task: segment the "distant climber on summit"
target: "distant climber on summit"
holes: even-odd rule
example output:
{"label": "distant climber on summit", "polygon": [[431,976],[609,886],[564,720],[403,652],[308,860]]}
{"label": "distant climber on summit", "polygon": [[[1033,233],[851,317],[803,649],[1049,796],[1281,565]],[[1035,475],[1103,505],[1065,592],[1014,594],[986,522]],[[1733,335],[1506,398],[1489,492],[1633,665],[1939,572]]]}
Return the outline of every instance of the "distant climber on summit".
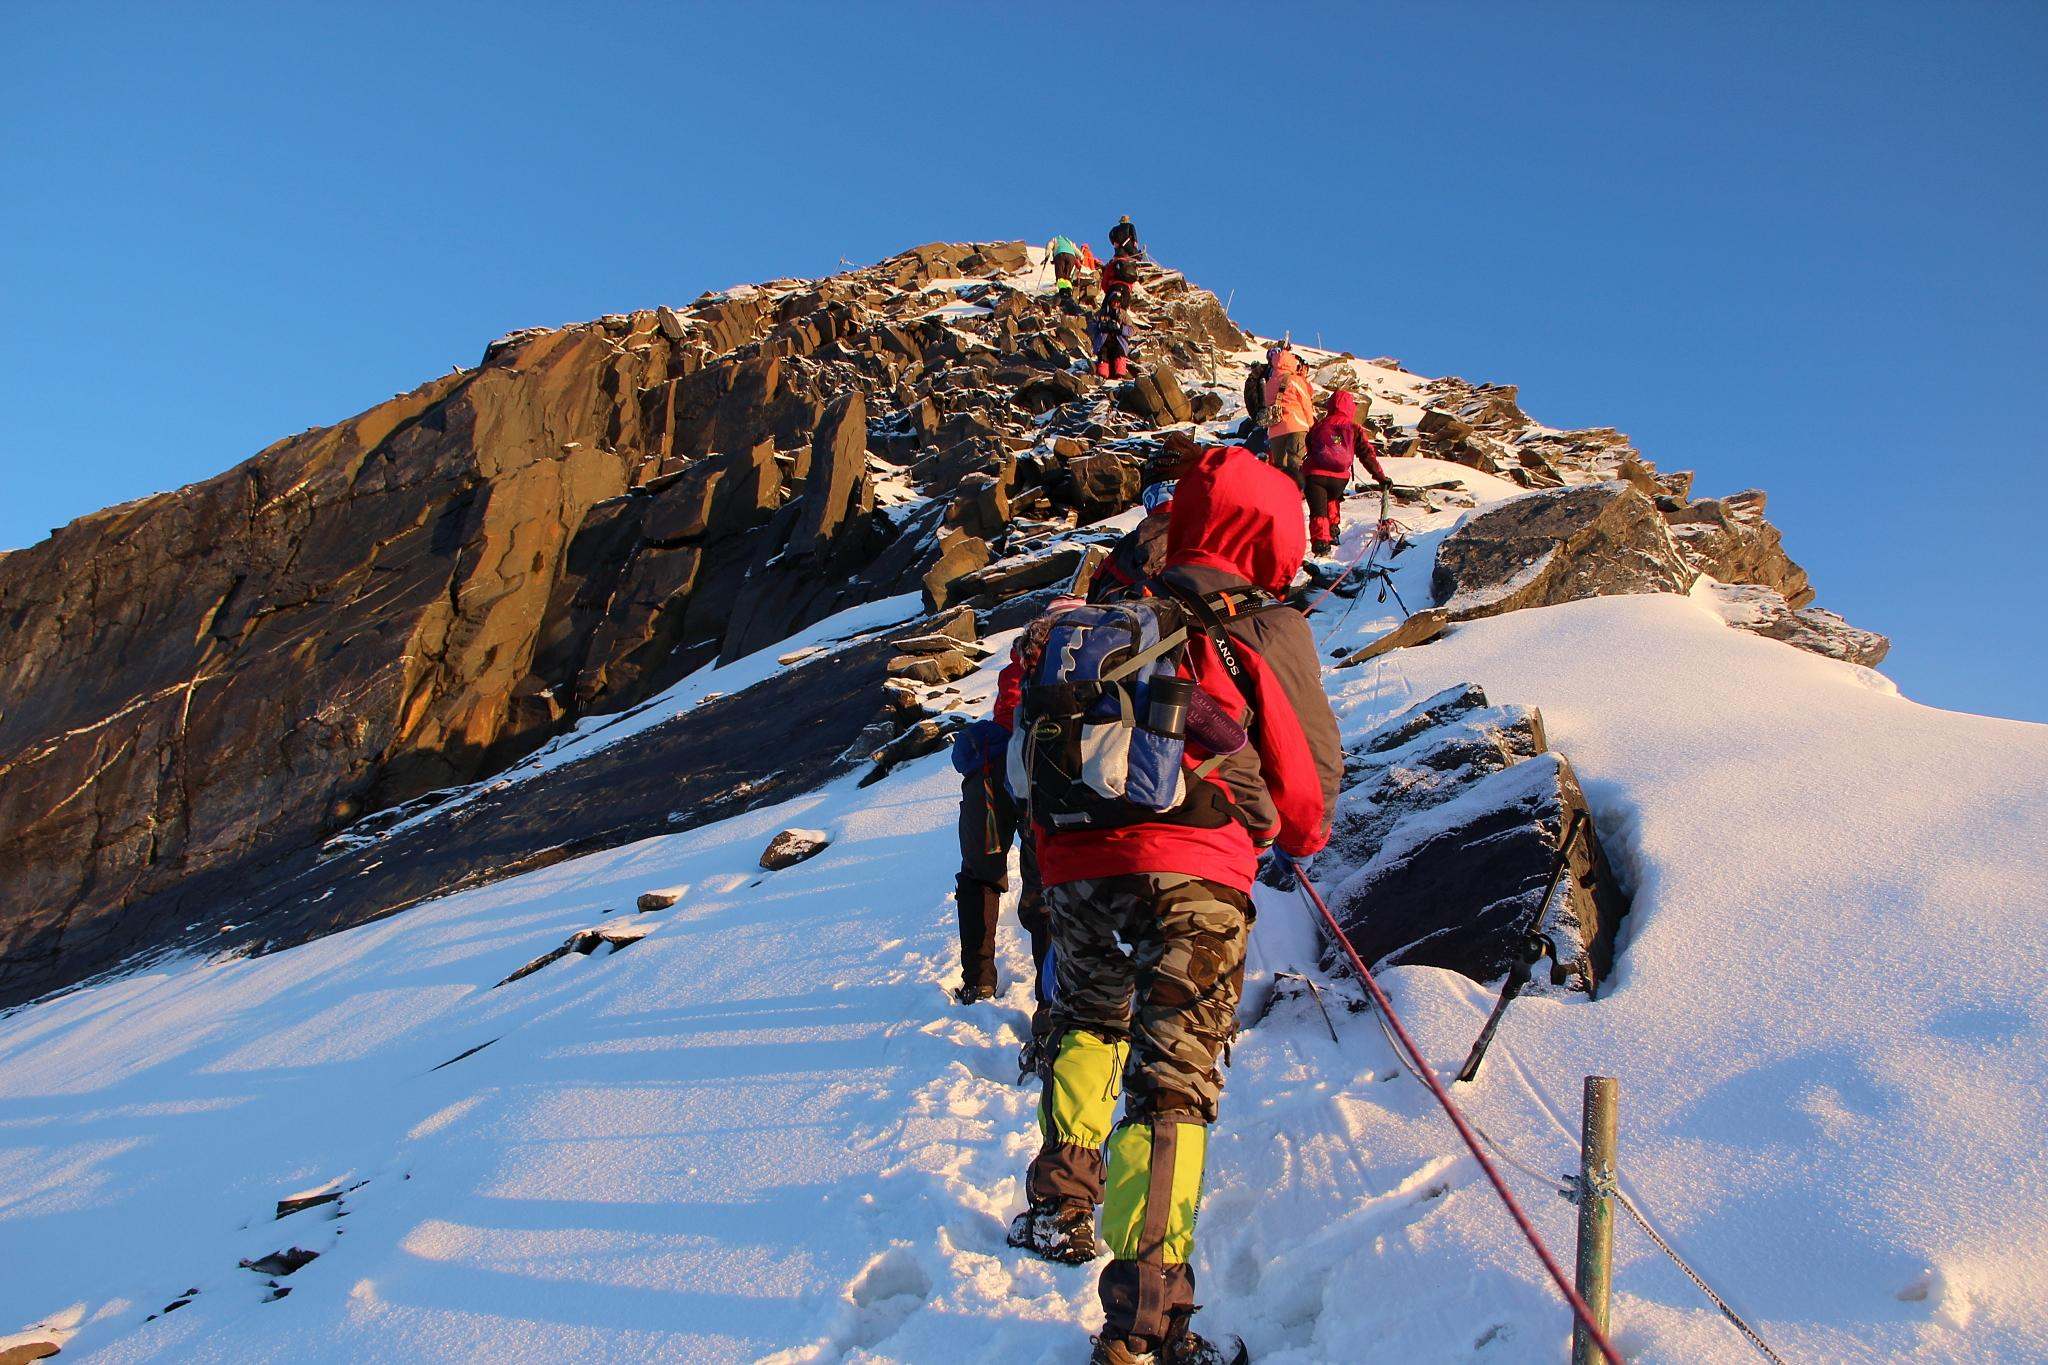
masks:
{"label": "distant climber on summit", "polygon": [[1357,402],[1351,390],[1339,388],[1330,395],[1324,413],[1308,431],[1306,460],[1304,466],[1312,554],[1321,557],[1330,553],[1341,531],[1342,500],[1356,463],[1361,461],[1382,491],[1393,487],[1379,460],[1379,451],[1357,418]]}
{"label": "distant climber on summit", "polygon": [[1145,249],[1140,245],[1136,230],[1128,215],[1121,215],[1118,223],[1109,230],[1108,239],[1116,257],[1142,257]]}
{"label": "distant climber on summit", "polygon": [[1090,321],[1089,336],[1094,352],[1093,372],[1099,377],[1121,379],[1128,376],[1132,350],[1130,326],[1122,310],[1107,299]]}
{"label": "distant climber on summit", "polygon": [[[1105,1321],[1091,1356],[1092,1365],[1219,1365],[1236,1358],[1194,1332],[1193,1246],[1209,1126],[1217,1120],[1222,1086],[1219,1058],[1235,1030],[1259,851],[1271,843],[1304,858],[1325,844],[1343,765],[1338,730],[1321,682],[1316,645],[1301,615],[1279,601],[1301,565],[1305,542],[1298,489],[1240,447],[1206,449],[1181,468],[1172,503],[1165,568],[1137,595],[1073,612],[1052,625],[1042,668],[1024,692],[1016,722],[1033,743],[1012,751],[1011,788],[1028,797],[1052,924],[1057,985],[1042,1061],[1041,1147],[1026,1176],[1027,1209],[1011,1224],[1010,1242],[1053,1261],[1082,1265],[1097,1257],[1096,1212],[1113,1257],[1098,1280]],[[1078,738],[1078,696],[1108,691],[1130,704],[1126,723],[1120,796],[1103,793],[1070,758]],[[1125,1096],[1123,1122],[1112,1127],[1119,1083]],[[1097,758],[1118,735],[1091,736]],[[1155,796],[1140,802],[1141,777]],[[1184,650],[1169,643],[1184,628]]]}
{"label": "distant climber on summit", "polygon": [[1267,460],[1302,488],[1308,431],[1315,422],[1313,385],[1295,352],[1285,342],[1268,352],[1270,371],[1265,383]]}

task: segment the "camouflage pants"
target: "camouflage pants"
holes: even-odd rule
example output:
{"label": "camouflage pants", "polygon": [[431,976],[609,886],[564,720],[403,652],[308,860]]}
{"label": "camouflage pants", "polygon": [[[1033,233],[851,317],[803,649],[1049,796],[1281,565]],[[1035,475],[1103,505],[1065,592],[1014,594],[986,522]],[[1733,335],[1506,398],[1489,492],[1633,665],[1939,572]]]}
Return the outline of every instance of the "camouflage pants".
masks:
{"label": "camouflage pants", "polygon": [[[1110,1333],[1156,1341],[1166,1336],[1170,1319],[1192,1311],[1194,1282],[1190,1264],[1209,1125],[1216,1120],[1221,1094],[1220,1055],[1233,1034],[1252,912],[1249,898],[1232,888],[1176,874],[1135,874],[1048,887],[1057,984],[1040,1107],[1042,1145],[1026,1179],[1029,1199],[1083,1201],[1103,1206],[1103,1234],[1114,1256],[1098,1285]],[[1110,1128],[1119,1087],[1126,1091],[1124,1120]]]}

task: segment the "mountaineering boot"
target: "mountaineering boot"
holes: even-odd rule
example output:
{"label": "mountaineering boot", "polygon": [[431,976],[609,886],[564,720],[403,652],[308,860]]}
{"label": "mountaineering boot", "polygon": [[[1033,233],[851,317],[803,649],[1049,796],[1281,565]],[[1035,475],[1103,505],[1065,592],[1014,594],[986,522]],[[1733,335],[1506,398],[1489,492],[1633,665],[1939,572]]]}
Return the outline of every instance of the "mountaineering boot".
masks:
{"label": "mountaineering boot", "polygon": [[996,993],[995,989],[972,983],[964,983],[952,992],[953,999],[963,1006],[976,1004],[994,997]]}
{"label": "mountaineering boot", "polygon": [[1007,1236],[1008,1244],[1057,1264],[1086,1265],[1099,1255],[1100,1247],[1095,1234],[1096,1212],[1090,1204],[1064,1200],[1034,1203],[1013,1220]]}
{"label": "mountaineering boot", "polygon": [[1213,1343],[1190,1330],[1164,1348],[1156,1351],[1141,1349],[1140,1344],[1105,1335],[1094,1339],[1089,1365],[1248,1365],[1249,1355],[1242,1341],[1233,1337],[1224,1345]]}
{"label": "mountaineering boot", "polygon": [[1098,360],[1093,367],[1093,373],[1099,378],[1106,379],[1110,377],[1110,366],[1108,362]]}
{"label": "mountaineering boot", "polygon": [[1166,1344],[1156,1353],[1163,1365],[1248,1365],[1248,1352],[1242,1340],[1234,1336],[1213,1342],[1194,1332],[1189,1323],[1199,1305],[1169,1313],[1167,1319],[1168,1328]]}

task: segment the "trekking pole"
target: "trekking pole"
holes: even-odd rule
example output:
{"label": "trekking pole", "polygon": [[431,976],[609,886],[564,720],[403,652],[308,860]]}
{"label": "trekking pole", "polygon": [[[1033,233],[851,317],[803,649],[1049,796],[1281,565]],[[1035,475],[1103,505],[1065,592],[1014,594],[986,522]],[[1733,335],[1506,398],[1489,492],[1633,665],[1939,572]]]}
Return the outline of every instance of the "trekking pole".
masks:
{"label": "trekking pole", "polygon": [[1483,1060],[1509,1004],[1527,984],[1531,978],[1535,964],[1544,958],[1549,943],[1538,934],[1531,934],[1510,970],[1497,1001],[1454,1083],[1470,1083],[1476,1079]]}
{"label": "trekking pole", "polygon": [[1286,860],[1304,897],[1320,915],[1351,964],[1397,1041],[1397,1052],[1406,1051],[1423,1082],[1451,1122],[1556,1288],[1569,1304],[1581,1329],[1608,1365],[1626,1365],[1621,1356],[1608,1339],[1603,1325],[1595,1320],[1591,1309],[1565,1274],[1484,1150],[1470,1125],[1435,1074],[1334,915],[1297,860],[1276,846],[1276,853]]}
{"label": "trekking pole", "polygon": [[1568,864],[1570,852],[1585,822],[1585,812],[1575,811],[1566,833],[1556,851],[1544,892],[1538,903],[1530,925],[1529,941],[1525,942],[1523,956],[1512,969],[1500,996],[1456,1080],[1462,1084],[1476,1079],[1480,1066],[1509,1003],[1527,982],[1535,964],[1546,950],[1555,951],[1537,930]]}

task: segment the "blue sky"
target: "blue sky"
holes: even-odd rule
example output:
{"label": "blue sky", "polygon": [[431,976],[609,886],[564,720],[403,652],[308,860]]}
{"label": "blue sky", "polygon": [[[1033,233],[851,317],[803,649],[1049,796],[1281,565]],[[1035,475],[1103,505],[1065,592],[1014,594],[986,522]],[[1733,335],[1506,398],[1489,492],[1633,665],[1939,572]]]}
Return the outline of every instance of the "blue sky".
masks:
{"label": "blue sky", "polygon": [[21,0],[0,7],[0,299],[0,546],[23,546],[89,509],[205,477],[306,426],[338,420],[479,354],[502,331],[673,301],[746,279],[825,272],[927,240],[1101,235],[1117,213],[1132,213],[1156,255],[1225,295],[1242,322],[1477,380],[1518,383],[1529,412],[1556,425],[1618,425],[1662,468],[1696,468],[1702,494],[1759,486],[1827,606],[1895,638],[1887,672],[1928,703],[2048,720],[2048,613],[2039,605],[2048,188],[2048,6],[2022,5],[1013,6],[813,5],[80,5]]}

